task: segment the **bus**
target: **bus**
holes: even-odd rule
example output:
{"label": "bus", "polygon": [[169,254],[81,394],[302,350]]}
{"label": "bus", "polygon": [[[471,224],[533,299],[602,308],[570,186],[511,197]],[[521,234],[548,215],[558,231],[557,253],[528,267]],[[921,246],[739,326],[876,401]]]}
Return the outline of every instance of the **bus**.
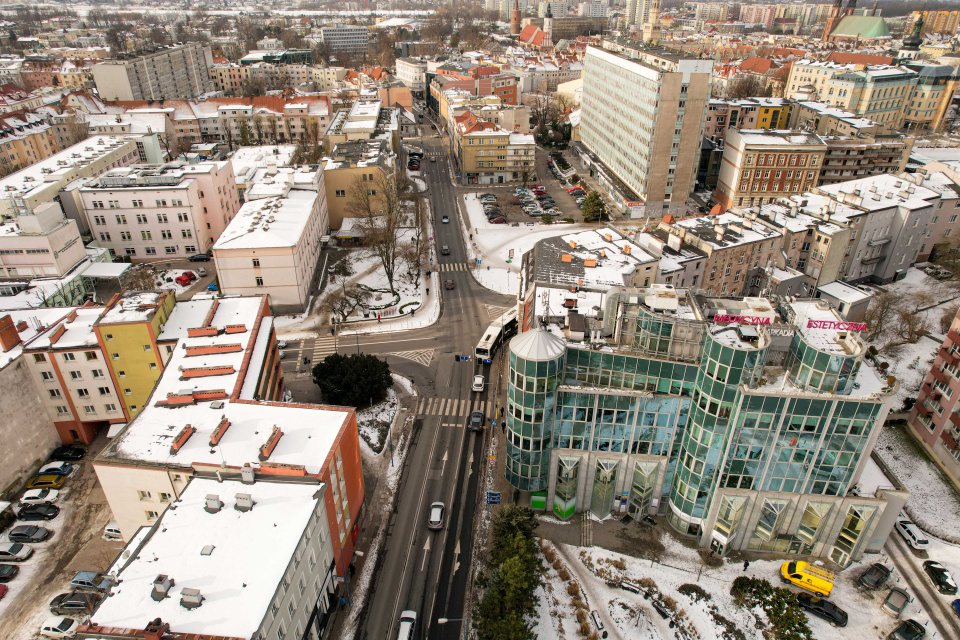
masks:
{"label": "bus", "polygon": [[478,361],[490,363],[497,350],[503,346],[504,342],[516,334],[518,330],[518,308],[513,307],[489,325],[476,348],[475,355]]}

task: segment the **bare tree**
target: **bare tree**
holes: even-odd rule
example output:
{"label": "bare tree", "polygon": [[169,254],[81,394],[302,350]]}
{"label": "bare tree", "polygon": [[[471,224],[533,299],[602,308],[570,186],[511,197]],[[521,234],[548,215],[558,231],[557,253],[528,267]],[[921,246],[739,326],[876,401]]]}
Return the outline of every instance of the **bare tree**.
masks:
{"label": "bare tree", "polygon": [[925,317],[919,311],[902,308],[897,313],[896,335],[905,342],[910,344],[914,344],[922,337],[929,333],[929,325]]}
{"label": "bare tree", "polygon": [[73,111],[65,117],[64,122],[65,146],[70,146],[78,143],[89,137],[89,126],[86,120],[76,111]]}
{"label": "bare tree", "polygon": [[354,284],[349,284],[349,279],[355,272],[345,256],[332,266],[328,273],[330,283],[339,287],[329,293],[325,299],[321,309],[336,316],[337,321],[344,322],[349,315],[369,298],[369,290]]}
{"label": "bare tree", "polygon": [[872,341],[882,334],[887,324],[897,313],[899,303],[897,299],[887,291],[881,291],[876,294],[871,302],[865,315],[865,319],[869,329],[868,340]]}
{"label": "bare tree", "polygon": [[391,174],[375,172],[373,180],[362,180],[359,176],[354,182],[350,190],[351,200],[346,210],[360,221],[358,226],[362,231],[365,243],[379,260],[391,291],[395,291],[395,281],[396,273],[402,257],[401,235],[403,228],[403,193],[409,186],[406,177],[395,169]]}

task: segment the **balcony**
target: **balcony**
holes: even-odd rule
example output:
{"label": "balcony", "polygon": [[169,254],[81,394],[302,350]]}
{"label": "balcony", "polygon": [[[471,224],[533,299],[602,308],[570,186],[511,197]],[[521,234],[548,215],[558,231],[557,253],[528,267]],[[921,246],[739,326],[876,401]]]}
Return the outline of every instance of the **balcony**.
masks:
{"label": "balcony", "polygon": [[958,362],[960,362],[960,357],[955,354],[949,349],[943,346],[940,350],[938,355],[947,363],[952,366],[957,366]]}
{"label": "balcony", "polygon": [[933,368],[931,371],[931,373],[936,380],[941,383],[945,385],[949,385],[949,378],[946,373],[939,369]]}
{"label": "balcony", "polygon": [[950,416],[950,420],[956,427],[960,428],[960,415],[955,412],[951,412]]}
{"label": "balcony", "polygon": [[951,341],[953,345],[960,345],[960,333],[953,329],[948,331],[947,336]]}
{"label": "balcony", "polygon": [[926,418],[930,418],[929,412],[923,403],[917,403],[915,406],[919,414]]}
{"label": "balcony", "polygon": [[889,236],[886,237],[874,239],[868,242],[869,247],[875,247],[884,245],[890,243],[893,239]]}
{"label": "balcony", "polygon": [[951,435],[946,432],[941,432],[941,439],[946,447],[951,451],[957,451],[959,447],[955,439]]}

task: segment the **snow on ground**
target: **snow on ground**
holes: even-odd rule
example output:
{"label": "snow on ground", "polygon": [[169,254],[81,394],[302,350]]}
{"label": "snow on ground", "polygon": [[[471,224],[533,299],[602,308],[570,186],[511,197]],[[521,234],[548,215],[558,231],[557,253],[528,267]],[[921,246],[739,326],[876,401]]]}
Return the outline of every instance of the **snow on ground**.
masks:
{"label": "snow on ground", "polygon": [[396,392],[392,389],[387,389],[386,397],[383,401],[356,411],[358,431],[361,438],[370,446],[373,451],[378,453],[382,451],[385,438],[389,428],[398,410],[398,398]]}
{"label": "snow on ground", "polygon": [[[467,248],[473,273],[479,284],[498,293],[515,294],[518,289],[522,255],[542,239],[597,227],[580,224],[555,223],[550,225],[535,223],[520,223],[518,227],[510,224],[495,225],[486,220],[477,192],[463,195],[462,231],[467,240]],[[515,252],[512,260],[508,257],[511,249]],[[478,258],[481,262],[479,269],[475,266]],[[505,192],[503,197],[512,197]]]}
{"label": "snow on ground", "polygon": [[923,381],[929,371],[938,350],[941,345],[941,341],[926,337],[922,337],[914,344],[906,344],[890,348],[877,356],[877,362],[886,362],[890,365],[885,374],[895,376],[899,385],[896,393],[891,401],[891,411],[896,412],[902,411],[904,401],[908,398],[916,398]]}
{"label": "snow on ground", "polygon": [[192,282],[190,286],[185,287],[176,283],[176,278],[182,275],[188,271],[192,271],[199,277],[195,270],[168,269],[158,273],[156,277],[157,289],[174,291],[177,294],[181,294],[193,285],[196,281]]}
{"label": "snow on ground", "polygon": [[416,389],[411,381],[407,378],[396,373],[391,373],[394,383],[395,388],[401,389],[403,393],[413,396],[417,396],[418,394]]}
{"label": "snow on ground", "polygon": [[[679,637],[642,594],[633,594],[614,585],[622,577],[634,583],[652,579],[663,598],[672,598],[685,616],[683,625],[703,640],[721,640],[727,628],[738,628],[746,640],[762,640],[763,635],[757,624],[766,622],[765,613],[743,608],[735,604],[729,592],[734,579],[742,574],[765,579],[779,586],[779,568],[783,560],[752,560],[747,570],[738,562],[726,562],[719,567],[701,567],[699,553],[682,545],[667,534],[662,539],[666,549],[659,562],[622,555],[597,547],[584,548],[565,545],[553,546],[561,563],[560,570],[552,568],[547,572],[539,606],[538,640],[551,640],[562,637],[575,638],[577,625],[573,596],[569,595],[567,582],[561,579],[564,569],[571,580],[577,581],[587,611],[597,610],[611,639],[670,640]],[[857,564],[838,574],[830,600],[849,613],[848,628],[834,628],[819,618],[807,616],[813,637],[819,640],[841,640],[882,637],[895,626],[895,621],[879,609],[888,589],[862,593],[856,586],[859,574],[877,558],[868,556],[863,564]],[[707,601],[680,592],[681,585],[697,585],[710,597]],[[913,603],[905,614],[923,623],[926,617]],[[955,549],[955,561],[960,563],[960,549]],[[587,620],[591,631],[596,628]]]}
{"label": "snow on ground", "polygon": [[920,447],[902,427],[887,424],[881,431],[874,450],[911,493],[905,507],[906,512],[922,529],[933,535],[948,541],[960,542],[960,501],[955,490],[936,465],[924,455]]}

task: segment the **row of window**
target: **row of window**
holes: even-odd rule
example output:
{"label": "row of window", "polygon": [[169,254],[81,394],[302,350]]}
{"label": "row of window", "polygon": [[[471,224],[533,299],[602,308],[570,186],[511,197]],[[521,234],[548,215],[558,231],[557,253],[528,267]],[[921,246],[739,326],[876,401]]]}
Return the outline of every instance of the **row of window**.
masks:
{"label": "row of window", "polygon": [[[95,406],[91,405],[86,405],[82,407],[85,415],[96,415],[97,411]],[[63,416],[70,414],[69,408],[63,405],[59,405],[56,407],[58,415]],[[118,413],[116,405],[111,403],[109,403],[104,405],[104,409],[106,413]]]}
{"label": "row of window", "polygon": [[[104,201],[97,200],[91,202],[93,208],[98,209],[103,209],[108,208],[113,209],[122,208],[118,200],[108,200],[105,206]],[[155,204],[156,208],[172,206],[184,206],[182,199],[171,199],[168,204],[168,199],[156,199]],[[137,199],[131,200],[133,208],[142,208],[145,206],[143,200]]]}
{"label": "row of window", "polygon": [[[99,215],[94,215],[94,225],[103,226],[107,224],[105,216]],[[162,224],[169,222],[168,214],[164,213],[156,214],[157,222]],[[184,223],[189,222],[189,213],[179,212],[177,216],[179,222]],[[138,224],[148,224],[148,219],[146,214],[137,214],[136,219]],[[115,215],[116,224],[127,224],[127,220],[126,215]]]}

